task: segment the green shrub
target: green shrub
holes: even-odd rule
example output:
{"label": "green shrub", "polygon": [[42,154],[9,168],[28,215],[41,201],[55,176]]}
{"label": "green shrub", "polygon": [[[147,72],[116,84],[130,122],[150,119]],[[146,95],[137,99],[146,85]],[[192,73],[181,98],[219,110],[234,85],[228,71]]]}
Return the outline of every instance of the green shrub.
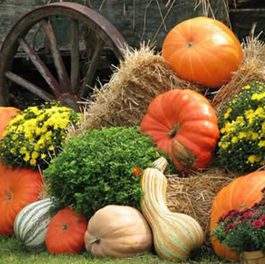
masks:
{"label": "green shrub", "polygon": [[45,105],[28,107],[28,108],[21,112],[13,119],[10,122],[4,133],[3,138],[0,142],[0,155],[3,161],[7,164],[13,166],[30,167],[34,168],[38,166],[45,168],[52,158],[61,151],[63,141],[64,141],[67,131],[68,124],[76,124],[82,115],[67,107],[62,106],[57,103],[46,103]]}
{"label": "green shrub", "polygon": [[128,205],[139,208],[140,200],[142,193],[139,174],[147,167],[151,166],[152,162],[160,156],[155,146],[152,142],[151,138],[141,133],[138,128],[132,128],[115,127],[98,130],[94,130],[88,131],[80,137],[70,139],[65,146],[63,151],[52,161],[50,165],[44,172],[45,179],[48,185],[49,194],[53,197],[57,205],[62,207],[67,206],[73,206],[75,209],[89,217],[96,211],[106,205],[111,204]]}
{"label": "green shrub", "polygon": [[243,87],[241,92],[230,100],[224,107],[221,115],[219,119],[220,125],[221,137],[218,146],[219,146],[218,155],[221,165],[233,171],[246,172],[251,172],[265,165],[264,156],[265,158],[265,84],[258,82],[254,82]]}

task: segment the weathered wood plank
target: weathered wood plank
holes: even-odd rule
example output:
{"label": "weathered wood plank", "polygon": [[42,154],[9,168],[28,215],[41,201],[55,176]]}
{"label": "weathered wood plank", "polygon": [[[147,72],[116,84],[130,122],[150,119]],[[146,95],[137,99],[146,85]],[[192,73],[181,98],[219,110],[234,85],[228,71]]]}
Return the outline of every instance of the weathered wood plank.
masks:
{"label": "weathered wood plank", "polygon": [[28,0],[24,0],[22,4],[18,4],[18,0],[1,0],[0,3],[0,42],[1,44],[3,40],[8,31],[9,31],[14,23],[22,16],[26,13],[31,10],[35,7],[45,4],[48,0],[34,0],[36,1]]}
{"label": "weathered wood plank", "polygon": [[[251,31],[253,26],[255,25],[255,33],[256,35],[263,31],[264,33],[265,25],[265,8],[260,8],[262,9],[231,9],[230,12],[230,16],[231,22],[233,26],[233,29],[241,40],[250,35],[250,31]],[[260,38],[260,39],[264,40],[264,34],[262,34]]]}
{"label": "weathered wood plank", "polygon": [[[39,6],[43,5],[49,2],[49,0],[0,0],[0,44],[2,43],[6,35],[11,28],[17,21],[20,18],[28,12]],[[84,3],[84,0],[72,0],[72,2],[83,3]],[[54,2],[56,1],[52,1],[50,2]],[[67,0],[70,1],[71,3],[71,0]]]}
{"label": "weathered wood plank", "polygon": [[[103,1],[91,0],[89,2],[92,8],[97,10],[114,24],[125,37],[129,44],[135,47],[139,46],[139,43],[143,41],[148,42],[148,41],[155,42],[158,47],[161,47],[164,38],[168,31],[178,23],[186,19],[204,14],[202,8],[197,4],[198,0],[167,0],[169,1],[161,0],[107,0]],[[224,10],[220,7],[225,2],[222,0],[211,0],[216,18],[220,18],[223,20],[225,16],[223,14]]]}
{"label": "weathered wood plank", "polygon": [[[87,4],[92,8],[96,10],[110,21],[122,33],[129,44],[135,47],[139,46],[140,42],[146,42],[150,41],[156,44],[157,47],[161,47],[163,39],[169,30],[178,23],[186,19],[203,14],[202,10],[200,6],[194,9],[199,0],[117,0],[73,0],[72,2]],[[0,44],[11,27],[22,15],[36,7],[44,4],[48,2],[48,0],[24,0],[22,5],[18,5],[16,0],[0,0]],[[216,18],[224,20],[225,19],[223,6],[224,0],[211,0],[214,12]],[[65,32],[64,26],[59,24],[63,40]]]}
{"label": "weathered wood plank", "polygon": [[265,7],[265,5],[264,0],[229,0],[229,4],[231,8],[247,8],[251,7],[252,8],[256,8]]}

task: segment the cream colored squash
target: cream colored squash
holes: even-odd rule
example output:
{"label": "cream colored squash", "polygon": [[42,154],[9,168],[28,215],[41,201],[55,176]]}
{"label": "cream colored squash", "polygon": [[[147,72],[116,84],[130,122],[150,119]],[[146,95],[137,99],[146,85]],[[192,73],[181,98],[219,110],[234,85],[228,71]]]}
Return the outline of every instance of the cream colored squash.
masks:
{"label": "cream colored squash", "polygon": [[141,213],[137,209],[127,206],[109,205],[99,210],[93,215],[89,221],[87,230],[85,234],[85,243],[87,251],[91,252],[92,255],[96,257],[104,257],[125,258],[141,254],[150,250],[152,246],[152,235],[151,230],[147,222]]}
{"label": "cream colored squash", "polygon": [[172,212],[168,209],[166,201],[167,180],[163,173],[163,172],[167,165],[166,159],[161,158],[154,162],[153,167],[155,168],[147,168],[144,172],[141,181],[142,188],[144,192],[144,196],[141,202],[141,206],[142,212],[146,219],[149,223],[153,232],[153,239],[156,252],[162,258],[173,260],[184,260],[189,256],[192,250],[201,246],[204,241],[204,233],[199,223],[193,218],[185,214]]}

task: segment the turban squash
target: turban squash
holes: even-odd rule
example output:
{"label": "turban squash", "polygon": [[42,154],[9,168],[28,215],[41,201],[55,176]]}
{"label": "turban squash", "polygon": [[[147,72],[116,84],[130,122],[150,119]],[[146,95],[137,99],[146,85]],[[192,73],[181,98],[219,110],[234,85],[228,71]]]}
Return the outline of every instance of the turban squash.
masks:
{"label": "turban squash", "polygon": [[190,89],[174,89],[159,95],[152,100],[141,123],[141,130],[151,136],[157,145],[158,149],[168,154],[172,159],[175,165],[179,169],[189,168],[196,169],[200,169],[206,167],[211,160],[212,154],[219,136],[218,122],[215,111],[206,98],[202,95]]}

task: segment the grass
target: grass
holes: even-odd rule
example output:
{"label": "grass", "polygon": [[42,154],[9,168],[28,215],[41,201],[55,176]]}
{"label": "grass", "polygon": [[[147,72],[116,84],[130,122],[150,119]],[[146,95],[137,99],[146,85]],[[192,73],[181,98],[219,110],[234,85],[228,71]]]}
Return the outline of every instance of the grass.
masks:
{"label": "grass", "polygon": [[[126,259],[121,260],[115,259],[98,259],[91,257],[88,253],[84,253],[79,255],[51,255],[46,252],[37,253],[27,252],[23,247],[20,242],[13,237],[0,237],[0,263],[3,264],[60,264],[93,264],[121,264],[125,263],[134,264],[166,264],[177,263],[160,259],[158,256],[152,254]],[[226,262],[220,260],[208,249],[204,249],[197,252],[188,260],[181,263],[198,264],[210,264],[208,263],[222,264]]]}

